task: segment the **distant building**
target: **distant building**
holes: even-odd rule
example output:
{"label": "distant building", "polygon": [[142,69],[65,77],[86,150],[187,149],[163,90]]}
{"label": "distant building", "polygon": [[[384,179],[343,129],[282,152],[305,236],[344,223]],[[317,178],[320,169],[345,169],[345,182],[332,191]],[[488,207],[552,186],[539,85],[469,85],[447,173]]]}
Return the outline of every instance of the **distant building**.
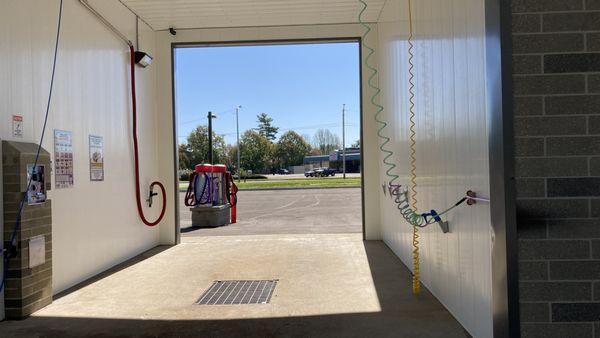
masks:
{"label": "distant building", "polygon": [[[305,170],[321,167],[325,167],[334,168],[341,172],[343,168],[343,154],[342,150],[336,150],[327,155],[317,155],[304,157],[304,164]],[[356,173],[360,172],[361,157],[360,148],[346,148],[346,172],[351,173]]]}

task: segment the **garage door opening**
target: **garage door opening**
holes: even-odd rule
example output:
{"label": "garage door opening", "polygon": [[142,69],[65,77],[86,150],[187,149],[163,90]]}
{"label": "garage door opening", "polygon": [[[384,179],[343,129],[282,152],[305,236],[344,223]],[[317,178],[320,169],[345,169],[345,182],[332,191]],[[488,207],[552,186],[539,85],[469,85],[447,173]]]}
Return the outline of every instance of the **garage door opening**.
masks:
{"label": "garage door opening", "polygon": [[[361,129],[360,48],[358,39],[337,39],[333,40],[247,43],[178,45],[173,49],[175,106],[177,126],[178,160],[179,216],[181,237],[200,236],[298,234],[363,233]],[[215,200],[219,186],[230,192],[221,178],[213,179],[203,172],[211,162],[220,165],[239,190],[236,195]],[[220,204],[235,205],[235,223],[227,224],[232,210],[219,208]]]}

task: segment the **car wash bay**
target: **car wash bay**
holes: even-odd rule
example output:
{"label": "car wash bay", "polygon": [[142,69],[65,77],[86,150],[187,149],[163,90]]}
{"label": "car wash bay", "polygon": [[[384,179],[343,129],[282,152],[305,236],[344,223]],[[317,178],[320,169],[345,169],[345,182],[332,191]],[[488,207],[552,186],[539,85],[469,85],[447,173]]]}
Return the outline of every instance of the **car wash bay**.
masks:
{"label": "car wash bay", "polygon": [[[12,335],[175,335],[292,336],[452,336],[503,337],[516,330],[513,291],[514,257],[505,253],[513,239],[510,197],[505,198],[504,142],[500,80],[499,9],[496,1],[370,0],[263,2],[228,0],[215,5],[200,1],[63,1],[56,67],[45,137],[41,142],[48,202],[26,207],[22,217],[33,217],[38,210],[51,212],[51,223],[40,234],[27,227],[39,226],[27,218],[17,238],[19,253],[9,264],[11,282],[20,281],[20,288],[6,287],[4,303],[8,316],[30,318],[0,323],[0,331]],[[363,233],[258,234],[251,236],[181,236],[179,232],[178,191],[173,99],[173,50],[177,45],[221,43],[271,43],[275,41],[321,41],[329,39],[357,39],[361,42],[363,181]],[[60,1],[2,3],[2,28],[6,33],[0,54],[8,56],[1,67],[7,81],[2,83],[3,118],[11,123],[1,123],[4,170],[3,188],[4,240],[10,246],[18,200],[28,186],[27,170],[42,136],[50,87]],[[230,280],[242,283],[231,286],[238,293],[253,286],[270,292],[256,298],[260,304],[203,305],[201,296],[212,284]],[[130,64],[130,48],[154,57],[150,65]],[[43,264],[31,267],[30,259],[40,237],[45,246]],[[431,225],[419,228],[417,239],[412,224],[422,221],[416,209],[430,214]],[[165,199],[155,184],[152,208],[145,201],[153,181],[163,182]],[[137,119],[132,118],[132,68],[136,77]],[[92,157],[98,147],[103,150],[102,180]],[[414,295],[413,272],[419,274],[421,293]],[[482,199],[467,204],[465,196],[470,189]],[[146,226],[158,217],[158,225]],[[446,220],[450,231],[442,232]],[[418,261],[412,254],[419,247]],[[137,147],[131,137],[137,132]]]}

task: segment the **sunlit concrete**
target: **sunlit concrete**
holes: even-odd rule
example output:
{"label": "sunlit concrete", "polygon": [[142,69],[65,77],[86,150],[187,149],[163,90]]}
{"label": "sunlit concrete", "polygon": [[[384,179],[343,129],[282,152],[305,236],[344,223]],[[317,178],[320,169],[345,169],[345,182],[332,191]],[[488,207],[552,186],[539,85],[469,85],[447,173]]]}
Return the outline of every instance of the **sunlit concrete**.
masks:
{"label": "sunlit concrete", "polygon": [[[361,234],[309,235],[216,236],[208,237],[186,237],[179,246],[158,248],[135,260],[133,264],[115,269],[104,277],[57,299],[54,303],[25,321],[0,323],[0,336],[47,334],[59,336],[102,335],[118,334],[122,336],[135,335],[212,336],[359,336],[464,337],[463,329],[432,295],[425,290],[418,298],[411,294],[411,280],[409,272],[382,242],[363,242]],[[213,281],[228,279],[279,279],[270,304],[252,305],[201,306],[193,304]]]}
{"label": "sunlit concrete", "polygon": [[180,217],[183,236],[249,235],[284,234],[295,234],[362,233],[362,221],[361,188],[343,188],[339,189],[302,189],[282,190],[238,191],[238,223],[216,228],[191,228],[191,215],[190,208],[185,206],[183,202],[184,193],[180,193]]}

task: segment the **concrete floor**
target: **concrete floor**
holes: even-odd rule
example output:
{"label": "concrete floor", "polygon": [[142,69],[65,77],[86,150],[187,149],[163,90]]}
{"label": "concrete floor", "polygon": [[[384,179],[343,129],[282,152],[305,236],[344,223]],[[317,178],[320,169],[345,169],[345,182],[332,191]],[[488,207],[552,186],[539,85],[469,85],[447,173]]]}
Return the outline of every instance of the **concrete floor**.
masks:
{"label": "concrete floor", "polygon": [[[157,248],[111,271],[62,297],[27,320],[0,323],[0,337],[40,336],[51,337],[79,337],[84,336],[107,337],[151,336],[246,337],[466,337],[463,329],[450,314],[425,288],[417,298],[411,294],[411,274],[381,241],[363,242],[360,234],[306,234],[302,235],[273,235],[184,237],[181,245]],[[269,304],[251,305],[200,306],[194,304],[205,289],[218,279],[280,279]]]}
{"label": "concrete floor", "polygon": [[180,193],[180,216],[182,232],[182,236],[207,236],[269,234],[307,234],[330,233],[362,233],[361,188],[345,188],[341,189],[305,189],[283,190],[253,191],[239,191],[238,196],[238,223],[216,228],[191,228],[191,213],[183,202],[184,193]]}

